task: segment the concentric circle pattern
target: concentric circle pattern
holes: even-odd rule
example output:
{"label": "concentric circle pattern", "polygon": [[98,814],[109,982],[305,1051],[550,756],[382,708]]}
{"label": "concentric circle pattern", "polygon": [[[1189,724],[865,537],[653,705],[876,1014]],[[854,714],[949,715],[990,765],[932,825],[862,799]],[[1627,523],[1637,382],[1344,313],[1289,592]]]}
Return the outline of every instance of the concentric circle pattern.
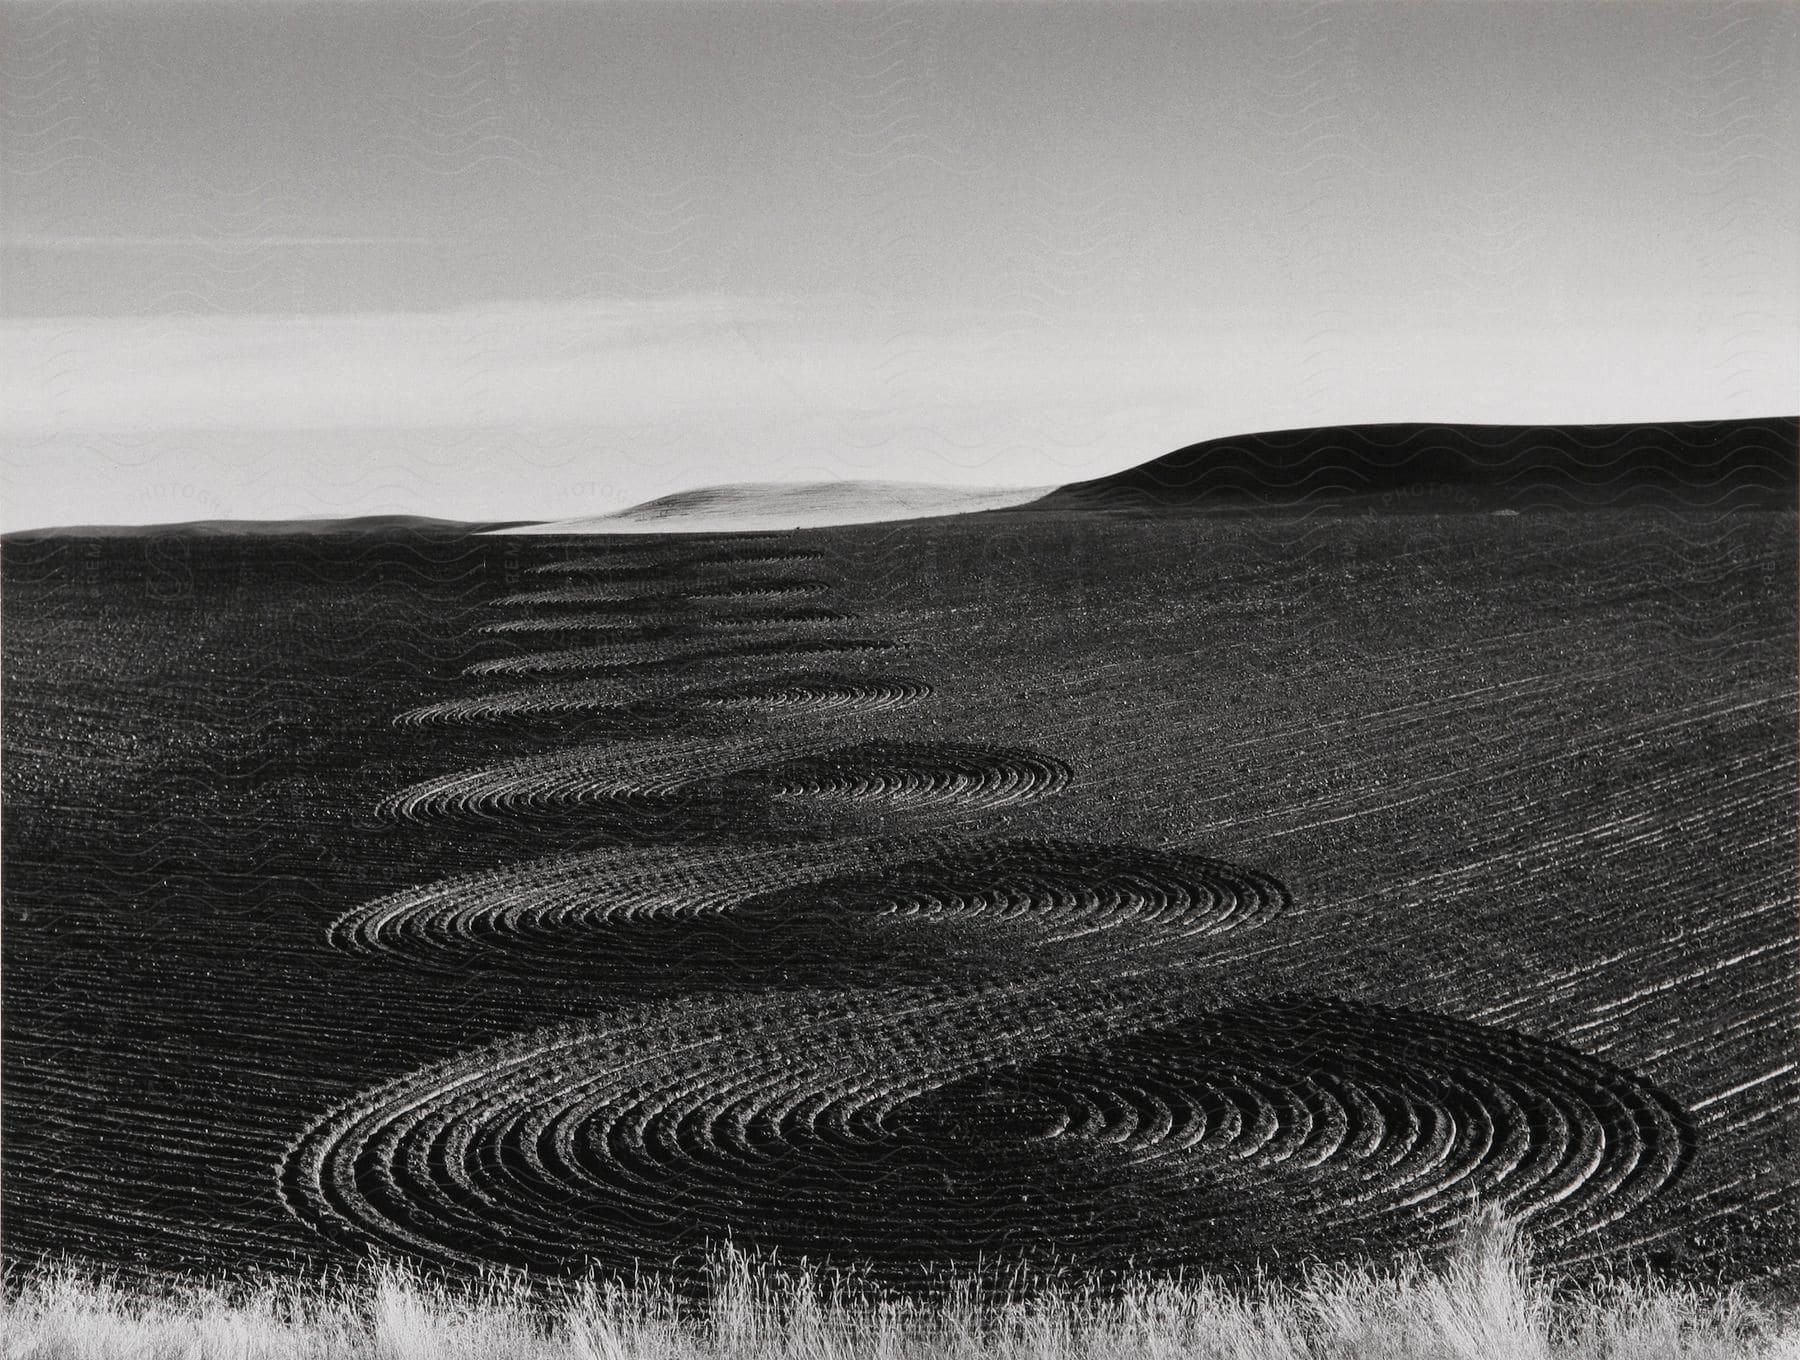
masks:
{"label": "concentric circle pattern", "polygon": [[931,694],[931,687],[917,681],[893,677],[868,680],[837,675],[806,673],[732,684],[702,684],[680,689],[609,679],[544,684],[444,701],[406,711],[395,718],[398,724],[467,723],[634,710],[653,706],[661,716],[684,713],[716,715],[791,716],[887,712],[916,703]]}
{"label": "concentric circle pattern", "polygon": [[488,767],[459,771],[415,784],[387,798],[377,808],[380,815],[399,821],[536,819],[563,816],[578,808],[642,815],[670,810],[685,789],[728,774],[754,755],[728,743],[630,742],[583,745]]}
{"label": "concentric circle pattern", "polygon": [[791,606],[735,608],[728,611],[716,609],[691,617],[686,621],[695,629],[710,632],[726,631],[735,628],[771,628],[783,626],[835,626],[855,622],[855,617],[839,611],[822,607]]}
{"label": "concentric circle pattern", "polygon": [[505,606],[578,605],[656,605],[665,607],[685,602],[702,606],[715,601],[787,599],[824,594],[831,587],[824,581],[782,578],[769,578],[703,583],[679,589],[647,590],[639,580],[596,580],[577,585],[516,593],[501,597],[496,603]]}
{"label": "concentric circle pattern", "polygon": [[820,714],[842,712],[873,713],[890,711],[915,704],[932,694],[932,687],[920,681],[894,677],[863,678],[828,674],[798,674],[683,691],[680,702],[705,709],[742,713],[776,713],[803,712]]}
{"label": "concentric circle pattern", "polygon": [[383,801],[381,815],[403,821],[461,818],[489,819],[553,815],[583,806],[627,812],[671,811],[707,802],[741,806],[746,798],[778,802],[808,801],[890,808],[954,805],[967,809],[999,807],[1056,793],[1069,781],[1068,767],[1051,757],[1020,749],[949,743],[867,743],[771,762],[765,743],[712,740],[589,744],[480,769],[460,771],[416,784]]}
{"label": "concentric circle pattern", "polygon": [[829,582],[794,578],[746,579],[697,585],[682,591],[685,598],[700,602],[754,599],[781,599],[823,594],[832,588]]}
{"label": "concentric circle pattern", "polygon": [[700,570],[813,562],[814,551],[740,538],[723,547],[608,552],[540,566],[567,584],[506,597],[511,606],[582,606],[487,625],[498,647],[512,635],[593,629],[616,640],[478,661],[468,674],[563,678],[428,704],[400,716],[416,726],[591,714],[610,737],[415,783],[381,805],[397,821],[531,819],[615,843],[410,888],[348,910],[329,927],[333,946],[370,961],[451,972],[515,967],[635,1009],[498,1043],[397,1079],[332,1109],[290,1147],[279,1180],[289,1209],[326,1236],[466,1264],[691,1272],[718,1243],[858,1268],[900,1285],[989,1265],[1083,1272],[1250,1270],[1440,1245],[1479,1204],[1523,1218],[1542,1252],[1576,1261],[1679,1174],[1693,1146],[1688,1117],[1643,1080],[1559,1043],[1446,1017],[1314,995],[1227,1001],[1238,967],[1266,952],[1267,936],[1236,938],[1287,910],[1283,885],[1256,870],[1182,850],[980,834],[983,817],[1063,791],[1072,771],[1048,753],[950,738],[866,740],[883,717],[934,693],[917,679],[826,670],[899,647],[892,639],[792,632],[734,640],[732,630],[851,621],[802,599],[828,589],[823,581]]}
{"label": "concentric circle pattern", "polygon": [[555,673],[573,671],[650,666],[671,666],[704,661],[741,661],[814,655],[875,653],[894,650],[902,644],[890,639],[874,638],[797,636],[790,638],[776,637],[718,647],[671,648],[666,642],[623,643],[499,657],[472,664],[466,669],[470,675]]}
{"label": "concentric circle pattern", "polygon": [[503,619],[480,625],[478,631],[484,634],[499,635],[575,632],[590,633],[613,633],[625,637],[642,637],[665,626],[659,614],[623,615],[608,612],[604,614],[588,613]]}
{"label": "concentric circle pattern", "polygon": [[515,593],[500,597],[495,603],[502,606],[524,606],[578,604],[663,606],[672,598],[667,591],[646,589],[645,585],[636,579],[617,580],[594,580],[581,585],[558,587]]}
{"label": "concentric circle pattern", "polygon": [[650,552],[624,553],[614,551],[601,554],[586,554],[575,558],[560,559],[528,566],[526,572],[533,575],[580,575],[622,580],[664,580],[679,570],[679,561],[672,563],[659,562],[655,554]]}
{"label": "concentric circle pattern", "polygon": [[544,684],[453,699],[415,708],[396,716],[399,725],[426,725],[438,723],[470,723],[615,711],[641,701],[644,689],[613,679]]}
{"label": "concentric circle pattern", "polygon": [[[926,946],[946,973],[960,956],[979,953],[986,968],[996,952],[1078,945],[1089,955],[1123,956],[1151,946],[1167,953],[1176,942],[1264,925],[1286,907],[1286,891],[1265,875],[1205,857],[1122,846],[1050,841],[939,841],[915,839],[881,842],[848,839],[800,846],[611,850],[547,859],[500,871],[465,876],[381,898],[342,915],[330,929],[332,944],[350,953],[393,956],[430,969],[454,966],[476,954],[523,950],[535,967],[563,962],[593,973],[596,953],[574,947],[584,939],[603,942],[608,960],[626,967],[669,966],[673,957],[705,950],[749,987],[771,981],[756,965],[769,958],[855,984],[872,958]],[[681,933],[656,931],[676,923]]]}
{"label": "concentric circle pattern", "polygon": [[699,568],[733,568],[747,566],[770,566],[798,564],[825,560],[826,554],[818,550],[793,547],[783,547],[770,545],[721,550],[692,559],[690,565]]}
{"label": "concentric circle pattern", "polygon": [[1478,1202],[1509,1209],[1551,1255],[1636,1207],[1680,1172],[1691,1141],[1681,1114],[1635,1077],[1555,1043],[1431,1015],[1294,995],[1218,1009],[1166,985],[1159,999],[1005,986],[891,992],[880,998],[801,994],[670,1005],[512,1040],[404,1077],[334,1109],[291,1147],[280,1182],[291,1209],[324,1232],[444,1259],[574,1273],[598,1266],[690,1269],[710,1242],[858,1266],[897,1283],[1002,1260],[1090,1272],[1245,1268],[1435,1244]]}
{"label": "concentric circle pattern", "polygon": [[838,920],[873,919],[932,926],[979,927],[1001,930],[1020,943],[1116,932],[1123,950],[1147,942],[1166,949],[1171,936],[1200,936],[1265,924],[1287,906],[1286,889],[1268,876],[1221,861],[1187,853],[1159,852],[1136,846],[1054,841],[1019,840],[968,844],[787,894],[778,892],[746,905],[740,916],[778,925],[804,903]]}
{"label": "concentric circle pattern", "polygon": [[922,806],[941,803],[996,807],[1041,797],[1064,788],[1071,775],[1066,764],[1039,753],[980,745],[937,742],[872,742],[815,755],[804,756],[727,777],[721,784],[731,791],[752,791],[778,799]]}
{"label": "concentric circle pattern", "polygon": [[716,550],[699,555],[672,554],[658,546],[646,545],[635,551],[616,547],[604,553],[591,553],[534,565],[525,569],[531,574],[588,575],[621,579],[666,580],[693,570],[794,565],[822,561],[827,555],[817,550],[767,545]]}
{"label": "concentric circle pattern", "polygon": [[381,898],[345,913],[332,924],[328,937],[334,946],[352,954],[387,955],[427,969],[458,966],[472,954],[501,948],[528,949],[534,962],[554,961],[575,936],[600,935],[629,954],[632,935],[643,935],[645,927],[672,923],[689,927],[760,894],[848,871],[869,855],[867,842],[843,841],[802,851],[734,846],[724,850],[656,847],[592,852],[555,857],[505,869],[459,877]]}
{"label": "concentric circle pattern", "polygon": [[790,626],[831,626],[851,622],[852,616],[827,608],[766,608],[742,610],[697,612],[675,610],[645,611],[622,616],[610,614],[575,614],[502,620],[482,625],[481,632],[492,634],[598,631],[645,632],[652,630],[684,630],[691,633],[716,633],[739,629],[757,629]]}

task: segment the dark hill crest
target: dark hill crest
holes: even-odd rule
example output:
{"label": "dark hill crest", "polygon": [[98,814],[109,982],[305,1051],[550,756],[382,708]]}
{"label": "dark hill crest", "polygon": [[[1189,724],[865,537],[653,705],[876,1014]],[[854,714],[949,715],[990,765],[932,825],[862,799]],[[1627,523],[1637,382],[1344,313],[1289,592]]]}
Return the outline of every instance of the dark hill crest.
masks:
{"label": "dark hill crest", "polygon": [[1192,444],[1125,471],[1059,488],[1036,505],[1120,509],[1305,507],[1344,502],[1391,510],[1574,508],[1663,504],[1720,508],[1792,509],[1800,481],[1800,419],[1774,417],[1742,420],[1589,425],[1370,424],[1283,430],[1226,437]]}

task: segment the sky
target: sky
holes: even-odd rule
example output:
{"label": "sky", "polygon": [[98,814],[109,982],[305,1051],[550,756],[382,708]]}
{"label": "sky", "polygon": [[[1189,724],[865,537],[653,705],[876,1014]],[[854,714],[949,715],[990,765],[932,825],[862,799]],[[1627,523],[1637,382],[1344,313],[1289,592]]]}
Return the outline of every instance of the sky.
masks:
{"label": "sky", "polygon": [[1366,420],[1611,421],[1793,413],[1800,396],[1800,5],[1749,0],[1252,0],[1183,4],[672,0],[7,0],[0,21],[0,526],[396,513],[513,520],[599,514],[670,492],[717,483],[872,478],[996,486],[1051,485],[1119,469],[1216,434]]}

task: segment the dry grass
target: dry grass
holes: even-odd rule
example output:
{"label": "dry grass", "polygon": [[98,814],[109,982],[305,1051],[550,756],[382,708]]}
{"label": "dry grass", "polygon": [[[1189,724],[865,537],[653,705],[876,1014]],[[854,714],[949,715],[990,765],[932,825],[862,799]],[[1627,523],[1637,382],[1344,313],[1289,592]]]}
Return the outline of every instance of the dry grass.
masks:
{"label": "dry grass", "polygon": [[10,1282],[0,1320],[7,1360],[649,1360],[1714,1360],[1800,1356],[1800,1318],[1767,1313],[1734,1294],[1712,1295],[1623,1283],[1599,1294],[1555,1297],[1526,1269],[1517,1238],[1505,1225],[1489,1222],[1474,1231],[1456,1257],[1438,1269],[1320,1272],[1303,1284],[1246,1291],[1211,1282],[1157,1283],[1107,1295],[1079,1291],[1005,1304],[979,1305],[972,1290],[931,1301],[882,1299],[807,1277],[758,1272],[739,1257],[722,1261],[708,1306],[697,1310],[652,1287],[586,1284],[550,1297],[515,1280],[458,1288],[434,1285],[397,1266],[378,1267],[352,1288],[273,1284],[247,1295],[190,1287],[153,1298],[66,1271]]}

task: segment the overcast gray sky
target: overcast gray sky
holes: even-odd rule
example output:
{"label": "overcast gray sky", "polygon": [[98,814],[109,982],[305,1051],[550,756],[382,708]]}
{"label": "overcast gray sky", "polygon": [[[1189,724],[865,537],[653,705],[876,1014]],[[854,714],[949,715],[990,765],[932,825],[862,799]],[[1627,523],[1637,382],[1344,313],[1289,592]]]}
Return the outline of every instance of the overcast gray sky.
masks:
{"label": "overcast gray sky", "polygon": [[1789,413],[1799,404],[1800,7],[1793,4],[1417,0],[1171,4],[558,3],[361,0],[67,0],[4,6],[0,400],[5,525],[408,511],[477,519],[590,514],[706,482],[843,477],[1041,485],[1118,469],[1211,434],[1356,419],[1619,420]]}

